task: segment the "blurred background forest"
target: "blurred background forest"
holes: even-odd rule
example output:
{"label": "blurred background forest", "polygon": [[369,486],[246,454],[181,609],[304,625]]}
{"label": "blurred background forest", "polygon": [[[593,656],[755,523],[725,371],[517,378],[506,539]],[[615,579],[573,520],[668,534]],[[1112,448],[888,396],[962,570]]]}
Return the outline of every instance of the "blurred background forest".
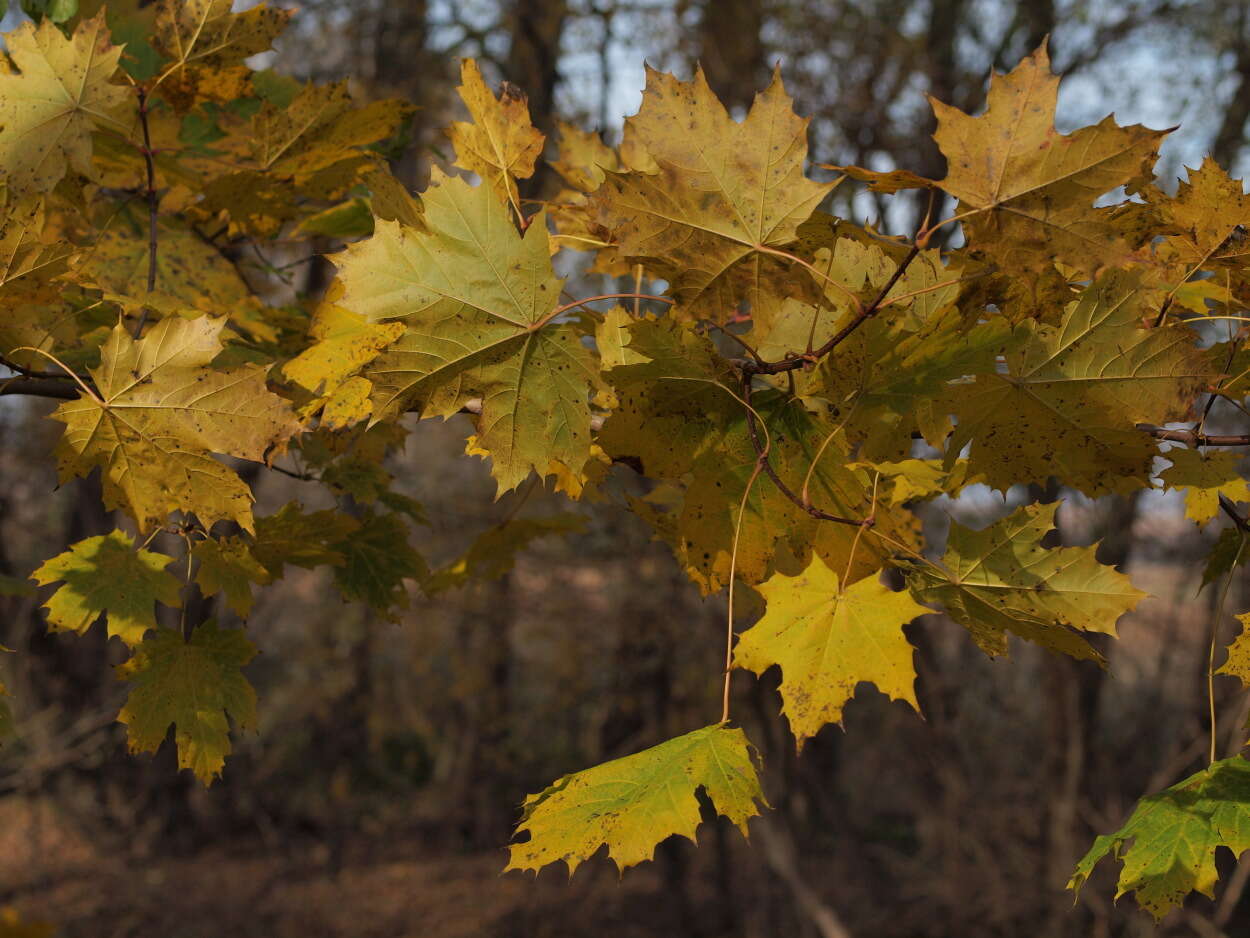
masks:
{"label": "blurred background forest", "polygon": [[[0,900],[70,936],[403,936],[524,938],[954,936],[1140,936],[1157,932],[1131,902],[1112,905],[1114,870],[1107,863],[1075,904],[1062,887],[1095,833],[1115,828],[1136,799],[1204,765],[1207,740],[1206,641],[1213,623],[1231,637],[1232,615],[1216,624],[1216,587],[1201,588],[1201,560],[1224,522],[1197,529],[1171,494],[1092,501],[1062,490],[970,491],[924,512],[939,545],[947,511],[978,527],[1024,500],[1064,498],[1060,536],[1070,544],[1103,540],[1099,555],[1152,594],[1106,646],[1109,672],[1015,644],[1008,660],[988,661],[956,626],[932,615],[911,626],[924,719],[865,687],[849,708],[844,731],[827,727],[797,759],[779,712],[775,670],[760,683],[738,676],[734,711],[763,752],[773,810],[752,825],[751,845],[725,826],[705,825],[700,846],[673,840],[622,879],[601,855],[567,883],[560,872],[500,875],[517,804],[561,774],[635,751],[716,719],[724,603],[701,599],[644,524],[611,503],[572,504],[537,488],[495,502],[485,466],[462,453],[467,421],[417,423],[391,470],[429,516],[412,541],[436,567],[460,555],[477,535],[506,519],[575,516],[576,534],[537,540],[498,578],[427,598],[414,585],[410,609],[394,624],[342,603],[318,574],[292,576],[262,594],[248,626],[264,653],[248,671],[262,699],[260,732],[243,736],[223,778],[208,790],[177,769],[168,743],[157,757],[129,757],[115,716],[124,691],[108,666],[122,658],[97,629],[86,638],[46,635],[36,596],[0,596],[0,642],[23,653],[0,663],[14,698],[21,736],[0,750]],[[1157,169],[1165,188],[1208,153],[1235,172],[1250,166],[1250,4],[1243,0],[400,0],[304,0],[293,30],[258,63],[318,81],[350,77],[358,97],[404,96],[420,105],[398,173],[416,189],[447,148],[440,129],[459,115],[454,90],[461,55],[527,92],[535,124],[550,133],[560,120],[615,136],[639,102],[644,62],[688,76],[697,60],[730,110],[741,114],[778,62],[799,114],[810,115],[814,160],[943,175],[925,94],[977,112],[991,67],[1005,71],[1049,35],[1055,68],[1069,77],[1060,96],[1061,131],[1115,111],[1121,123],[1180,126]],[[0,409],[0,573],[21,578],[68,543],[113,528],[89,482],[56,489],[47,401],[5,398]],[[1162,935],[1250,935],[1250,861],[1222,856],[1219,901],[1194,900],[1160,929]],[[843,186],[831,209],[900,233],[916,222],[906,194],[890,209]],[[1216,684],[1222,756],[1240,750],[1250,701],[1231,677]],[[315,509],[324,490],[267,472],[255,484],[266,513],[296,498]],[[1216,407],[1211,432],[1248,432],[1244,416]],[[546,169],[522,195],[541,200],[560,184]],[[1235,582],[1228,610],[1250,608],[1250,590]],[[302,287],[323,290],[329,271],[316,267]]]}

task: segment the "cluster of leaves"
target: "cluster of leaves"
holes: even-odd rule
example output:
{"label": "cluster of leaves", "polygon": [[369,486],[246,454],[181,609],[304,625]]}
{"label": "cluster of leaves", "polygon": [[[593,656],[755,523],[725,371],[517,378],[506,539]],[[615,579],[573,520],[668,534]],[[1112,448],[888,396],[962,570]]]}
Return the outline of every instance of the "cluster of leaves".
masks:
{"label": "cluster of leaves", "polygon": [[[798,746],[841,715],[863,681],[915,708],[913,652],[903,628],[922,614],[945,612],[989,655],[1005,655],[1011,634],[1075,658],[1103,661],[1087,634],[1107,634],[1145,595],[1086,547],[1051,547],[1055,505],[1027,505],[982,531],[954,527],[940,558],[927,553],[912,507],[979,481],[996,488],[1050,479],[1091,496],[1165,486],[1185,489],[1195,524],[1225,511],[1237,521],[1212,560],[1215,577],[1239,563],[1248,524],[1233,503],[1250,500],[1235,452],[1206,435],[1199,400],[1247,394],[1239,335],[1214,344],[1201,323],[1238,314],[1250,280],[1242,239],[1250,208],[1241,185],[1207,162],[1170,196],[1151,177],[1163,132],[1103,122],[1062,136],[1053,127],[1058,82],[1042,49],[991,83],[987,111],[974,117],[934,101],[948,176],[940,180],[846,167],[844,175],[885,193],[928,189],[931,212],[911,241],[889,238],[821,211],[833,184],[809,178],[805,120],[795,115],[779,74],[736,122],[697,73],[689,82],[654,71],[618,146],[566,125],[555,144],[532,126],[523,96],[492,93],[474,62],[464,62],[460,92],[470,118],[449,128],[455,158],[417,198],[394,179],[385,160],[411,112],[401,101],[353,102],[344,85],[303,85],[245,64],[283,29],[289,14],[263,5],[235,14],[229,0],[129,1],[104,10],[84,2],[10,32],[0,70],[0,354],[13,375],[0,390],[60,398],[57,462],[63,482],[99,471],[106,506],[126,516],[125,529],[78,542],[37,569],[51,628],[84,632],[101,620],[132,654],[117,670],[132,689],[120,717],[134,750],[155,750],[173,726],[180,764],[210,782],[230,750],[229,724],[252,725],[257,701],[243,670],[256,651],[242,627],[260,587],[295,567],[331,566],[340,593],[389,615],[406,604],[410,580],[432,593],[503,571],[530,539],[577,529],[576,517],[521,518],[486,533],[459,561],[432,573],[408,540],[421,508],[393,490],[383,459],[405,439],[404,417],[472,416],[467,452],[487,459],[501,494],[537,477],[574,499],[608,496],[619,473],[645,476],[647,495],[628,500],[704,593],[754,589],[766,610],[747,631],[727,634],[730,667],[761,673],[777,665],[785,715]],[[509,868],[574,867],[605,844],[620,867],[646,860],[663,837],[696,834],[700,791],[742,830],[765,803],[754,747],[730,719],[728,682],[720,721],[634,755],[563,778],[527,800]],[[1241,828],[1245,762],[1234,758],[1142,803],[1122,832],[1100,840],[1074,876],[1078,886],[1101,855],[1127,849],[1122,884],[1157,914],[1214,882],[1214,845],[1250,846]],[[340,500],[337,508],[253,516],[251,478],[283,458]],[[280,289],[291,275],[280,256],[330,244],[338,277],[323,296]],[[592,270],[636,285],[623,293],[572,298],[552,261],[560,250],[590,253]],[[565,185],[535,212],[520,192],[545,152]],[[220,596],[221,622],[175,623],[187,589]],[[1250,649],[1234,648],[1228,671],[1250,682]],[[178,535],[182,557],[149,549],[161,531]]]}

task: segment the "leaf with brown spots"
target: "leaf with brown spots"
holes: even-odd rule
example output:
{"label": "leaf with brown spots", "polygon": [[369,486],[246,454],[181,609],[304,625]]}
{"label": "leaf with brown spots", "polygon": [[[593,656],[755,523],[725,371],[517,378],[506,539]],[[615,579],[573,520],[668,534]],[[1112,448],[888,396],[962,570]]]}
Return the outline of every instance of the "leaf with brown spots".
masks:
{"label": "leaf with brown spots", "polygon": [[843,709],[861,682],[868,682],[892,699],[905,701],[917,710],[913,648],[903,634],[903,625],[932,611],[916,603],[909,593],[887,590],[876,573],[848,585],[818,557],[814,557],[805,571],[794,578],[778,572],[757,588],[768,604],[764,618],[740,636],[734,652],[734,665],[761,675],[775,664],[781,668],[780,692],[786,717],[799,749],[827,723],[841,723]]}
{"label": "leaf with brown spots", "polygon": [[106,128],[126,134],[134,115],[125,113],[134,93],[111,82],[117,72],[122,47],[111,44],[103,10],[94,18],[82,21],[68,38],[46,17],[37,26],[27,21],[5,36],[8,53],[18,71],[0,73],[0,179],[8,188],[10,196],[50,191],[70,169],[90,178],[95,174],[91,162],[93,130]]}
{"label": "leaf with brown spots", "polygon": [[1006,370],[979,374],[974,383],[952,386],[944,403],[958,417],[947,451],[950,462],[970,443],[970,476],[980,476],[995,489],[1053,477],[1090,495],[1131,491],[1148,486],[1157,449],[1153,439],[1134,428],[1139,421],[1160,424],[1186,416],[1196,394],[1218,381],[1222,363],[1214,352],[1197,349],[1195,334],[1186,327],[1143,328],[1142,320],[1156,309],[1153,295],[1141,288],[1136,275],[1118,272],[1102,276],[1069,305],[1058,327],[1028,321],[1017,326],[1006,355]]}
{"label": "leaf with brown spots", "polygon": [[61,405],[52,416],[67,425],[58,447],[58,466],[62,481],[102,468],[105,506],[125,509],[145,533],[165,523],[171,511],[195,514],[207,528],[219,520],[231,520],[252,531],[251,491],[235,472],[212,456],[216,453],[260,462],[274,449],[281,449],[300,427],[286,402],[265,389],[265,368],[251,364],[217,371],[210,364],[221,351],[222,319],[169,317],[159,322],[137,342],[119,322],[102,350],[101,364],[91,371],[97,391]]}
{"label": "leaf with brown spots", "polygon": [[780,287],[776,278],[796,279],[789,262],[766,253],[794,243],[799,228],[833,186],[814,182],[805,177],[807,120],[795,116],[778,72],[767,89],[759,94],[743,123],[735,122],[710,89],[701,69],[689,83],[649,68],[641,111],[626,121],[625,142],[646,151],[656,162],[655,172],[609,173],[597,195],[602,223],[614,234],[621,254],[644,264],[652,274],[670,281],[670,290],[687,312],[722,321],[733,313],[739,302]]}

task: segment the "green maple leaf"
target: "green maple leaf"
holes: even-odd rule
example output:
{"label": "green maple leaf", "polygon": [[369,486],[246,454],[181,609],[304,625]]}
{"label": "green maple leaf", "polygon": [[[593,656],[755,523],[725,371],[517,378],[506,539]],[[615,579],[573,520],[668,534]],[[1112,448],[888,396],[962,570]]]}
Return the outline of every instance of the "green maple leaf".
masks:
{"label": "green maple leaf", "polygon": [[953,524],[941,566],[916,565],[908,581],[918,601],[939,606],[969,631],[976,642],[988,655],[1005,654],[1007,632],[1080,659],[1102,660],[1078,633],[1082,631],[1115,635],[1115,622],[1147,595],[1132,586],[1127,576],[1097,562],[1094,549],[1082,547],[1043,548],[1041,541],[1055,526],[1056,504],[1026,506],[979,532]]}
{"label": "green maple leaf", "polygon": [[586,525],[586,517],[567,513],[545,518],[528,518],[514,519],[491,528],[479,535],[463,555],[431,574],[423,584],[426,592],[431,595],[461,586],[470,581],[483,581],[498,578],[513,568],[517,555],[536,539],[558,534],[567,534],[584,530]]}
{"label": "green maple leaf", "polygon": [[1067,887],[1078,891],[1099,861],[1109,854],[1123,862],[1116,898],[1133,891],[1139,904],[1159,921],[1170,909],[1179,907],[1191,891],[1212,897],[1218,876],[1215,860],[1217,847],[1228,847],[1237,857],[1250,847],[1250,763],[1239,756],[1216,762],[1170,788],[1140,800],[1125,824],[1114,833],[1099,836],[1077,866]]}
{"label": "green maple leaf", "polygon": [[275,514],[256,519],[256,540],[251,551],[274,579],[282,578],[287,563],[307,569],[323,565],[337,566],[345,562],[345,554],[335,546],[350,537],[360,526],[357,520],[338,511],[328,510],[306,513],[297,502],[290,502]]}
{"label": "green maple leaf", "polygon": [[130,683],[130,693],[117,719],[128,726],[128,742],[131,752],[156,752],[173,724],[180,769],[189,768],[207,786],[220,773],[231,750],[227,714],[241,730],[255,726],[256,693],[241,671],[257,652],[241,630],[221,630],[211,621],[196,628],[187,642],[177,629],[159,629],[136,648],[132,657],[117,667],[118,676]]}
{"label": "green maple leaf", "polygon": [[449,416],[473,396],[483,400],[476,446],[490,455],[500,493],[519,485],[533,470],[546,477],[554,461],[577,473],[590,456],[590,391],[598,380],[598,369],[575,324],[557,320],[556,309],[563,282],[552,273],[548,237],[542,217],[535,219],[522,237],[509,217],[509,210],[488,188],[436,175],[436,184],[424,195],[426,231],[382,221],[370,240],[349,246],[338,263],[344,291],[340,304],[374,322],[403,320],[408,331],[365,370],[377,389],[374,413],[383,417],[413,405],[429,416]]}
{"label": "green maple leaf", "polygon": [[63,583],[45,602],[49,624],[55,629],[83,633],[103,615],[107,614],[108,635],[120,637],[127,645],[137,645],[149,629],[157,628],[154,605],[158,602],[176,608],[181,606],[181,582],[164,569],[175,559],[163,554],[134,548],[134,539],[117,530],[108,534],[87,538],[72,545],[69,550],[47,561],[31,575],[41,586],[56,582]]}
{"label": "green maple leaf", "polygon": [[765,802],[752,757],[751,745],[742,730],[721,723],[700,729],[638,753],[560,778],[543,791],[527,797],[516,833],[529,832],[530,840],[512,845],[508,870],[538,869],[563,859],[571,873],[605,844],[620,870],[652,858],[656,844],[670,836],[679,835],[694,839],[701,815],[696,792],[702,788],[715,807],[746,835],[746,823]]}
{"label": "green maple leaf", "polygon": [[624,146],[644,150],[655,162],[649,170],[608,174],[596,196],[602,222],[613,232],[621,253],[670,282],[670,290],[687,313],[722,320],[732,314],[741,299],[753,300],[785,282],[793,289],[795,276],[784,261],[767,253],[794,242],[802,225],[833,186],[805,178],[807,120],[796,117],[778,72],[766,90],[758,95],[742,124],[733,120],[711,90],[701,69],[689,83],[649,68],[641,111],[626,120]]}
{"label": "green maple leaf", "polygon": [[269,572],[257,559],[246,542],[239,537],[211,538],[196,543],[191,553],[199,564],[195,581],[205,596],[222,593],[230,609],[243,619],[250,614],[253,602],[251,584],[266,584],[272,581]]}
{"label": "green maple leaf", "polygon": [[399,515],[366,512],[358,526],[346,537],[334,543],[331,548],[343,556],[343,563],[335,568],[335,581],[345,599],[365,601],[378,613],[391,614],[391,610],[407,607],[409,599],[403,582],[408,579],[420,582],[428,575],[428,569],[424,560],[408,543],[408,527]]}
{"label": "green maple leaf", "polygon": [[62,405],[52,416],[67,425],[57,451],[61,480],[86,475],[98,466],[102,469],[105,506],[126,508],[144,533],[160,526],[174,510],[194,513],[207,528],[224,518],[252,530],[251,492],[234,471],[212,457],[216,453],[262,462],[272,448],[281,447],[300,428],[285,401],[265,389],[266,369],[252,364],[215,371],[210,363],[222,351],[219,336],[225,321],[206,317],[190,320],[174,317],[161,320],[139,341],[134,341],[119,322],[102,350],[101,365],[91,371],[98,391]]}
{"label": "green maple leaf", "polygon": [[0,73],[0,176],[12,196],[51,190],[70,168],[93,179],[91,134],[94,129],[106,128],[125,133],[129,127],[121,114],[133,95],[126,88],[110,83],[117,70],[122,47],[112,45],[102,9],[96,17],[80,22],[71,36],[66,36],[47,18],[36,26],[28,21],[5,36],[7,51],[18,72]]}
{"label": "green maple leaf", "polygon": [[970,476],[981,475],[994,489],[1053,476],[1091,495],[1131,491],[1148,484],[1157,447],[1151,438],[1133,428],[1137,422],[1161,423],[1185,416],[1196,394],[1216,381],[1221,371],[1211,352],[1197,349],[1194,334],[1185,327],[1141,328],[1141,320],[1151,308],[1151,296],[1138,287],[1135,276],[1117,272],[1100,278],[1068,306],[1060,326],[1021,323],[1006,352],[1006,373],[980,373],[973,384],[953,386],[945,398],[959,419],[946,451],[948,460],[955,460],[965,445],[971,443]]}
{"label": "green maple leaf", "polygon": [[875,574],[845,586],[820,557],[814,557],[806,570],[794,578],[778,573],[757,587],[768,604],[764,618],[740,636],[734,652],[734,665],[760,674],[777,664],[783,673],[780,688],[784,711],[799,749],[827,723],[841,723],[843,709],[861,682],[870,682],[893,700],[902,700],[919,710],[914,690],[913,649],[904,636],[903,625],[932,611],[916,603],[907,592],[890,592]]}

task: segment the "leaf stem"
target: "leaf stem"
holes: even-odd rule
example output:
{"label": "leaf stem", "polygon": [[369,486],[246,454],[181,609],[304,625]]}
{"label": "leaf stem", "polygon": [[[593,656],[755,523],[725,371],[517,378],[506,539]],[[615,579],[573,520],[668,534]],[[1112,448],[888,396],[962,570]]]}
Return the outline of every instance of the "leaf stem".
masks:
{"label": "leaf stem", "polygon": [[720,723],[728,722],[730,715],[730,694],[732,670],[732,656],[734,633],[733,627],[736,572],[736,565],[741,531],[747,503],[752,489],[763,467],[762,458],[757,457],[756,464],[746,486],[740,503],[734,531],[728,587],[726,639],[722,697],[722,711]]}
{"label": "leaf stem", "polygon": [[[1209,717],[1209,764],[1213,764],[1217,757],[1217,735],[1216,706],[1214,690],[1215,657],[1219,626],[1236,569],[1246,545],[1247,532],[1244,520],[1234,512],[1234,517],[1241,522],[1238,526],[1239,536],[1238,548],[1226,578],[1211,624],[1208,652],[1207,675],[1207,690]],[[1223,499],[1220,507],[1224,507]]]}

